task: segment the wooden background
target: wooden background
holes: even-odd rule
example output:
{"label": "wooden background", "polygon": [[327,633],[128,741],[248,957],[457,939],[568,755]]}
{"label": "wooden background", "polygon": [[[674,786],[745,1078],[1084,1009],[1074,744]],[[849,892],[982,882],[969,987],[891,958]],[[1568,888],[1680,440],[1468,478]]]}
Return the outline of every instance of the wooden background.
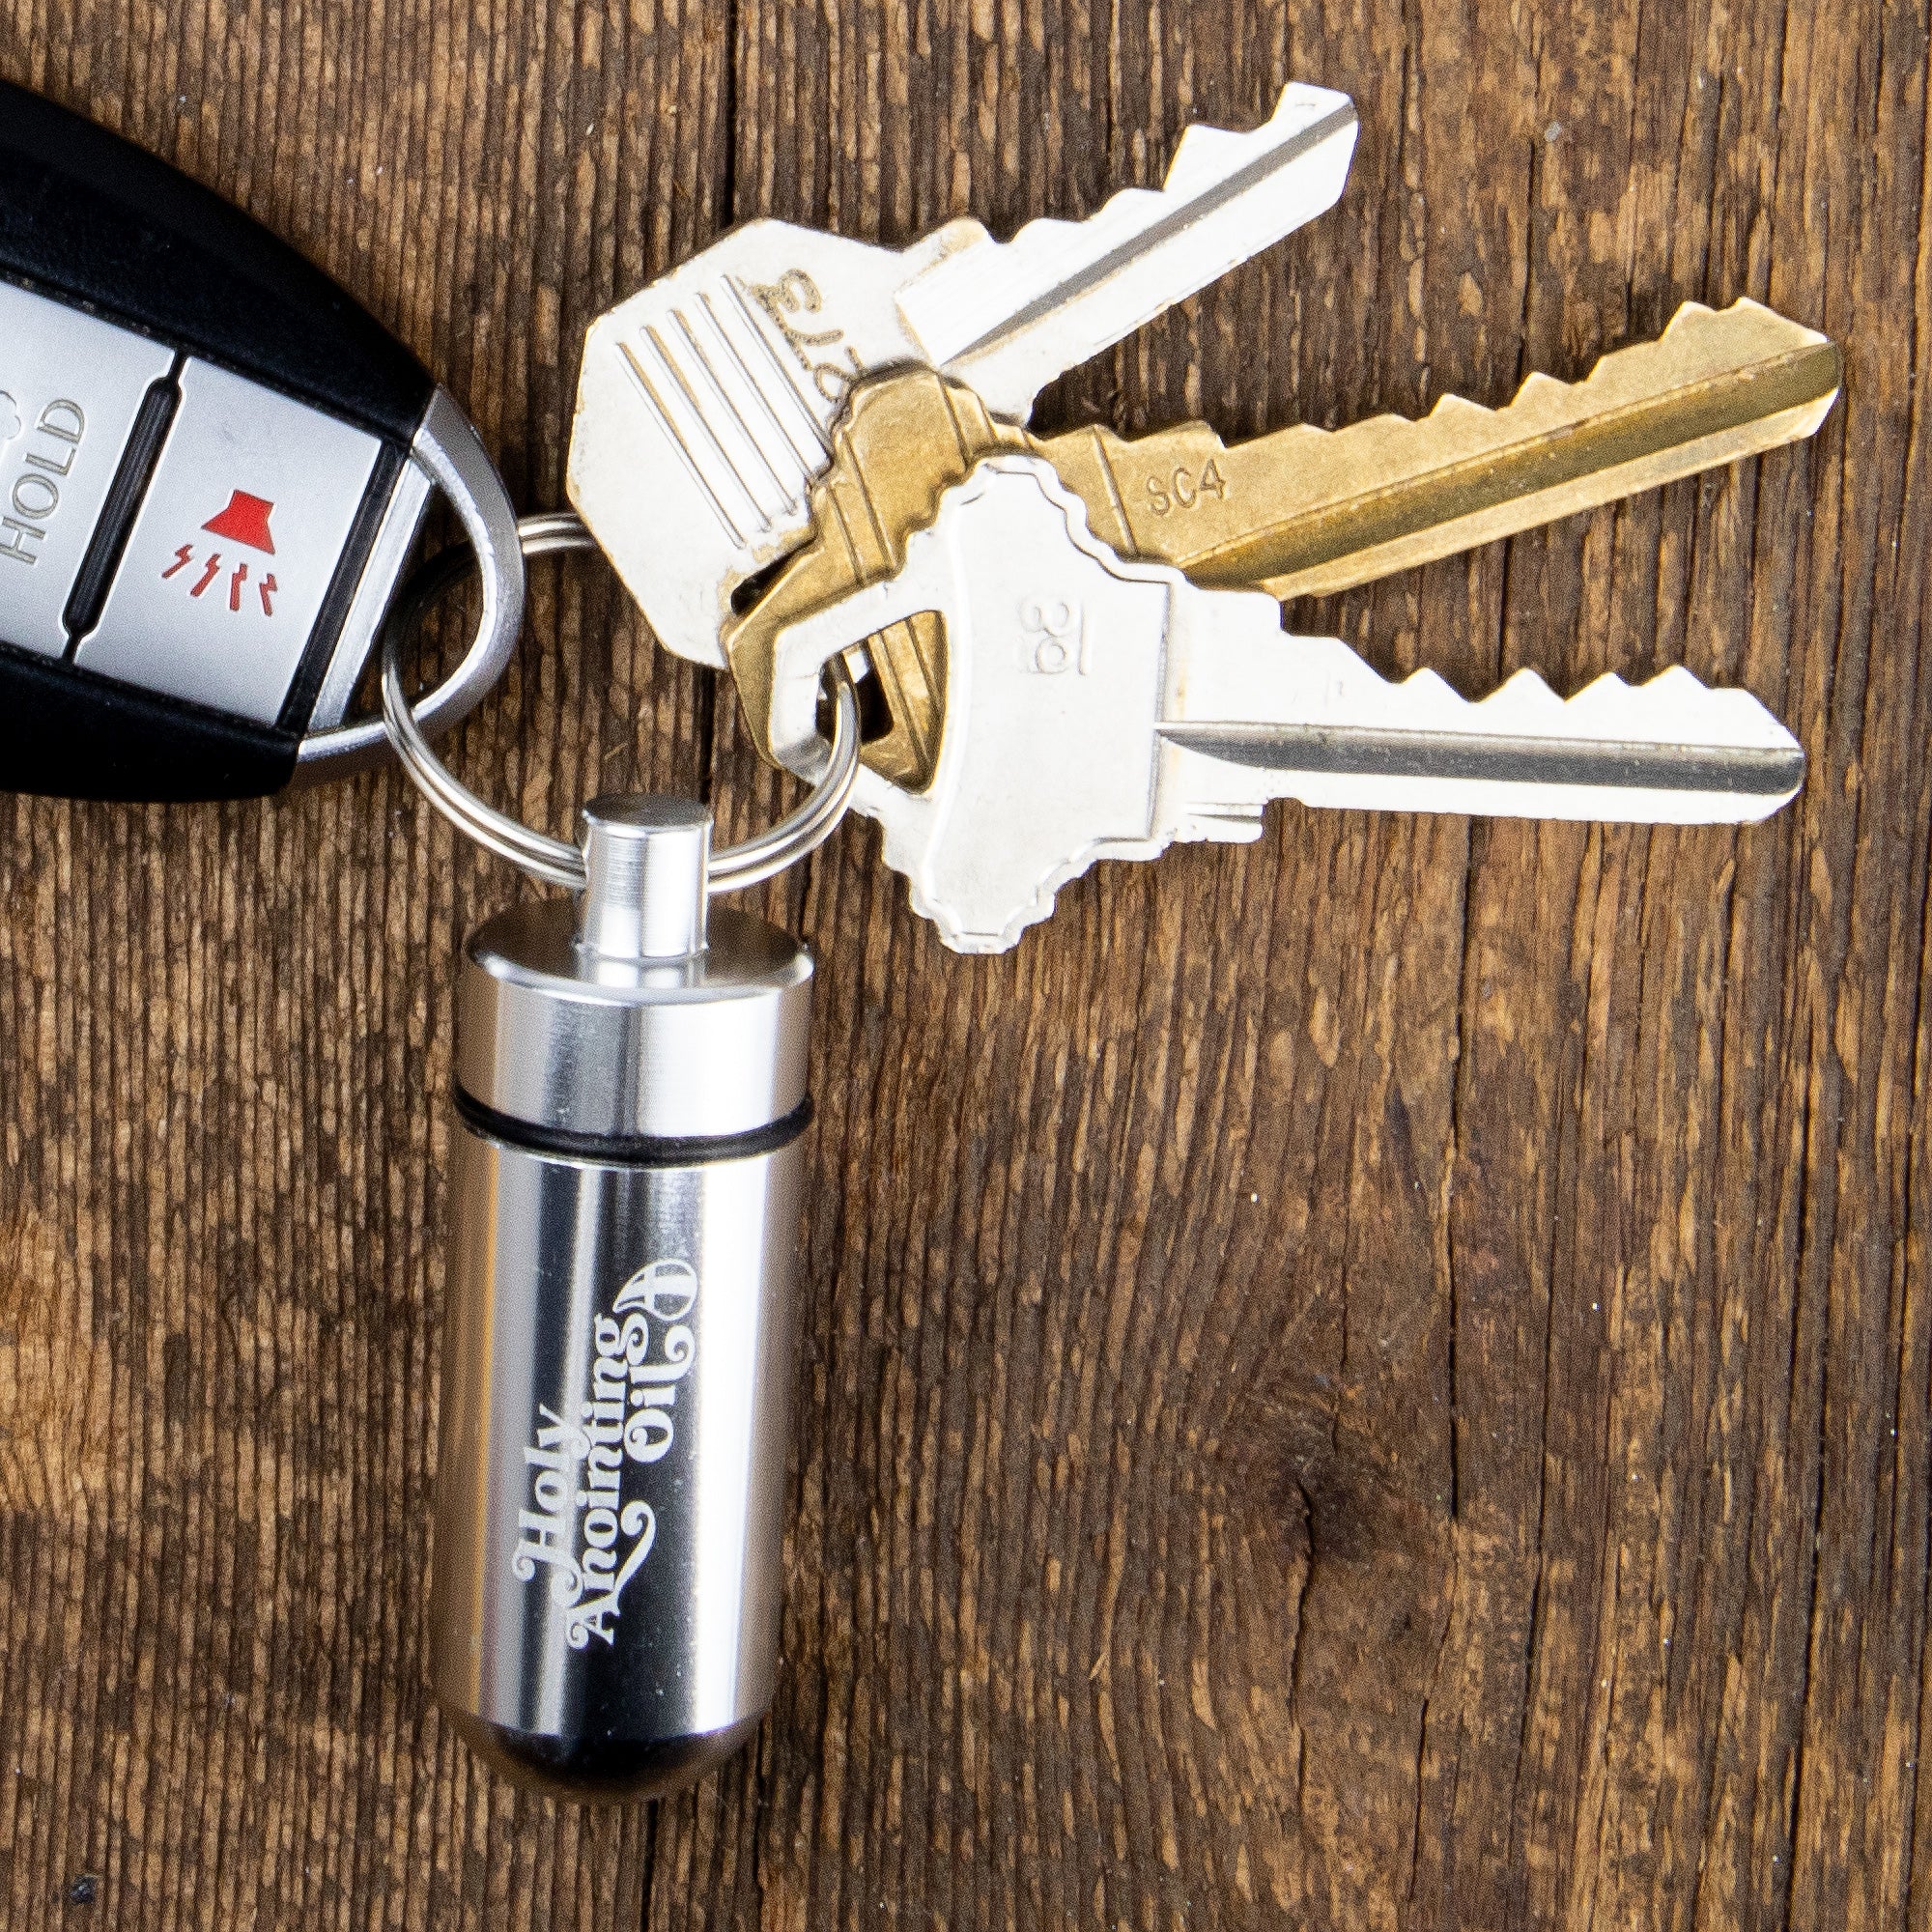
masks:
{"label": "wooden background", "polygon": [[[1157,177],[1187,120],[1251,121],[1292,76],[1352,93],[1364,134],[1343,209],[1050,394],[1042,420],[1143,427],[1200,411],[1232,435],[1512,390],[1661,328],[1681,300],[1758,296],[1846,344],[1849,397],[1813,446],[1310,611],[1391,670],[1434,664],[1472,696],[1524,663],[1563,685],[1677,663],[1749,686],[1800,729],[1813,763],[1803,801],[1764,829],[1680,834],[1281,813],[1262,846],[1106,869],[1008,960],[945,955],[856,827],[774,899],[824,956],[783,1679],[754,1755],[662,1809],[586,1814],[514,1795],[468,1759],[425,1699],[423,1633],[455,944],[516,890],[386,777],[256,808],[128,811],[0,800],[0,1923],[153,1927],[1869,1927],[1932,1924],[1928,1521],[1932,1360],[1926,611],[1927,14],[1924,0],[926,1],[831,8],[759,0],[0,0],[0,70],[106,122],[255,211],[390,321],[475,414],[523,505],[557,504],[581,335],[602,306],[756,213],[900,241],[965,210],[1003,230]],[[703,676],[657,653],[594,569],[539,577],[534,642],[461,758],[470,776],[559,830],[593,787],[714,782],[739,831],[779,800]]]}

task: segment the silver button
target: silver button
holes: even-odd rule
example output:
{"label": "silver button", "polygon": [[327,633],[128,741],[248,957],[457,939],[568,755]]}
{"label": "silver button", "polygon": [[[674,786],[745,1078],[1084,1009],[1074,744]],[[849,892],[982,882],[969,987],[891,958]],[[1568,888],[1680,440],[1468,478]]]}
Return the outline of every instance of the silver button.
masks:
{"label": "silver button", "polygon": [[174,351],[55,301],[0,282],[0,640],[57,658],[68,649],[64,611],[146,393],[173,368]]}
{"label": "silver button", "polygon": [[261,723],[273,724],[301,661],[381,452],[377,440],[279,394],[205,363],[190,360],[181,378],[182,402],[94,634],[81,643],[75,662],[88,669]]}

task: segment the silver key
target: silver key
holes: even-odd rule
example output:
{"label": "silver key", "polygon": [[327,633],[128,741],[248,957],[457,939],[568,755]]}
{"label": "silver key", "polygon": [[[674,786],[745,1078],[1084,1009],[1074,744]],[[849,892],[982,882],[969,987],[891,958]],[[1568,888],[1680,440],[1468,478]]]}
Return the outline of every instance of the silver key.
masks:
{"label": "silver key", "polygon": [[892,366],[924,362],[973,384],[995,413],[1024,422],[1040,388],[1330,208],[1341,195],[1356,139],[1356,113],[1345,95],[1291,85],[1265,127],[1242,135],[1196,126],[1182,137],[1164,189],[1123,191],[1086,222],[1037,221],[1002,244],[975,220],[955,220],[903,253],[767,219],[751,223],[601,318],[587,339],[569,465],[568,494],[667,646],[700,663],[724,667],[720,636],[737,587],[797,548],[810,529],[810,487],[831,461],[831,433],[857,380]]}
{"label": "silver key", "polygon": [[772,735],[781,760],[808,776],[823,761],[815,722],[823,666],[894,623],[936,611],[946,624],[947,719],[932,785],[917,796],[865,771],[855,804],[884,826],[886,863],[909,878],[913,904],[957,952],[1002,952],[1051,913],[1058,889],[1102,859],[1151,859],[1176,840],[1255,840],[1272,799],[1322,807],[1686,824],[1756,821],[1795,796],[1805,765],[1799,743],[1747,692],[1711,690],[1678,668],[1638,689],[1606,675],[1565,703],[1527,669],[1473,705],[1430,670],[1391,686],[1339,639],[1284,636],[1279,604],[1264,593],[1202,589],[1171,566],[1122,559],[1090,532],[1085,507],[1039,458],[991,457],[943,498],[934,526],[910,537],[899,576],[839,599],[779,634]]}

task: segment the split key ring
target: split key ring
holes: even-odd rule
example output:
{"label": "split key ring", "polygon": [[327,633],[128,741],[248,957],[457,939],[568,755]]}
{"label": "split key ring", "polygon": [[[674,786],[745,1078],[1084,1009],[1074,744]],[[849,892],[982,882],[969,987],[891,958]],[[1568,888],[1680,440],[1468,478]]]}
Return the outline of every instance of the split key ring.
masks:
{"label": "split key ring", "polygon": [[[476,569],[473,551],[459,545],[427,561],[405,586],[384,630],[381,697],[384,726],[407,772],[429,800],[462,834],[532,876],[578,894],[587,886],[584,854],[578,845],[535,831],[485,802],[450,774],[426,738],[402,681],[402,648],[429,610]],[[716,852],[709,861],[708,893],[714,896],[761,884],[803,860],[827,840],[848,811],[861,766],[860,700],[842,659],[833,662],[835,719],[828,765],[802,807],[758,838]],[[566,511],[526,516],[516,526],[524,558],[597,550],[597,544],[576,514]]]}

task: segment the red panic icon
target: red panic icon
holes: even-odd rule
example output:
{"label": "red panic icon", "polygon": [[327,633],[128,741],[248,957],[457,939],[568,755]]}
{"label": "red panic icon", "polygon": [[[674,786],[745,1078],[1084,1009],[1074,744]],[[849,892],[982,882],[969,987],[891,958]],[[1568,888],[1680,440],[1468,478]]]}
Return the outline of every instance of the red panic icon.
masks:
{"label": "red panic icon", "polygon": [[271,501],[240,490],[235,490],[227,506],[203,526],[206,530],[217,536],[268,554],[273,554],[275,548],[268,520],[275,507]]}
{"label": "red panic icon", "polygon": [[[272,556],[276,553],[269,522],[275,507],[273,501],[235,489],[227,506],[202,527],[230,543]],[[188,585],[187,595],[201,600],[222,571],[222,554],[217,550],[204,561],[200,576]],[[235,562],[228,583],[227,610],[238,614],[242,610],[243,590],[251,576],[246,560]],[[264,617],[272,618],[279,586],[272,572],[264,572],[255,587]],[[173,560],[160,574],[165,582],[186,570],[195,558],[195,546],[184,543],[174,554]]]}

